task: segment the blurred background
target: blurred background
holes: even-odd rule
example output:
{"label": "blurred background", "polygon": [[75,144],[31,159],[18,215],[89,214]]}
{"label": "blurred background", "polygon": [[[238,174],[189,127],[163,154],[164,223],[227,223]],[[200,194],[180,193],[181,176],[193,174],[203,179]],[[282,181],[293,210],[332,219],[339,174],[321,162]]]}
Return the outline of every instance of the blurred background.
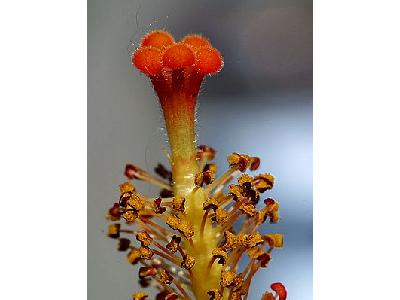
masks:
{"label": "blurred background", "polygon": [[[226,165],[226,155],[235,151],[257,156],[263,160],[259,172],[271,172],[276,178],[275,188],[267,194],[280,202],[282,219],[277,225],[264,224],[261,232],[281,232],[285,234],[285,248],[273,252],[273,259],[269,267],[258,272],[253,281],[249,299],[258,300],[272,282],[281,281],[286,285],[289,294],[288,299],[303,300],[312,299],[312,0],[248,0],[244,1],[222,0],[218,1],[152,0],[88,0],[88,296],[89,300],[130,299],[132,292],[137,289],[136,268],[127,263],[125,254],[116,251],[116,242],[104,236],[107,226],[104,213],[118,197],[118,184],[124,180],[123,172],[126,162],[134,163],[150,171],[160,161],[165,162],[162,150],[167,147],[162,126],[160,110],[149,80],[131,67],[129,55],[136,47],[142,35],[153,29],[166,28],[178,39],[189,33],[202,33],[222,52],[225,62],[224,69],[216,76],[206,79],[199,97],[198,120],[198,142],[212,146],[218,151],[216,161],[222,171]],[[140,192],[157,194],[155,190],[138,182]]]}

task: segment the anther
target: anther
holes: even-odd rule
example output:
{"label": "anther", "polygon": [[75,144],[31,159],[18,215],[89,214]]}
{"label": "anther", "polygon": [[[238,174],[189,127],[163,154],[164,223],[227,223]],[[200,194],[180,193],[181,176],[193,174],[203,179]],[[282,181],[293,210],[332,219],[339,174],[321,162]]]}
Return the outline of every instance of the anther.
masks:
{"label": "anther", "polygon": [[226,261],[227,261],[228,255],[226,251],[224,249],[220,248],[216,248],[212,250],[212,254],[215,259],[218,259],[218,264],[225,265]]}
{"label": "anther", "polygon": [[218,289],[212,289],[214,290],[209,290],[207,293],[209,296],[210,297],[209,300],[221,300],[223,299],[221,294],[220,293]]}
{"label": "anther", "polygon": [[152,239],[149,234],[145,231],[141,231],[136,234],[136,239],[140,242],[142,247],[147,247],[152,243]]}
{"label": "anther", "polygon": [[137,292],[133,294],[132,297],[133,300],[146,300],[148,298],[148,294],[144,292]]}
{"label": "anther", "polygon": [[169,272],[164,269],[160,269],[159,272],[160,281],[165,284],[169,284],[168,285],[172,283],[173,279],[173,278],[169,273]]}
{"label": "anther", "polygon": [[118,247],[118,251],[125,251],[129,248],[130,244],[130,240],[125,238],[120,238],[119,241]]}
{"label": "anther", "polygon": [[172,252],[174,253],[178,250],[180,242],[181,242],[181,237],[175,236],[177,235],[173,235],[170,242],[166,245],[166,248]]}
{"label": "anther", "polygon": [[186,269],[189,270],[193,267],[195,263],[195,259],[192,257],[188,255],[186,255],[183,257],[183,261],[181,262],[181,266]]}
{"label": "anther", "polygon": [[184,206],[185,202],[185,198],[183,197],[174,197],[172,201],[172,205],[173,209],[181,213],[183,213],[185,208]]}
{"label": "anther", "polygon": [[120,224],[116,223],[114,224],[110,224],[108,227],[108,235],[111,239],[112,238],[116,239],[120,237]]}

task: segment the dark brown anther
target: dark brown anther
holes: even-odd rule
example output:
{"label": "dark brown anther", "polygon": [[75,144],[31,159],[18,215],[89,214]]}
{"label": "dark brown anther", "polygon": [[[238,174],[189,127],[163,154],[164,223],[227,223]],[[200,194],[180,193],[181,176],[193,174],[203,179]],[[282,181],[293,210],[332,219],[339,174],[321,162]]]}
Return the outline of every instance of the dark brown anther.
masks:
{"label": "dark brown anther", "polygon": [[174,253],[178,250],[179,245],[181,241],[181,237],[179,237],[175,235],[174,234],[171,240],[166,246],[167,249]]}
{"label": "dark brown anther", "polygon": [[127,164],[125,168],[124,174],[127,178],[132,180],[133,179],[137,179],[137,175],[140,170],[139,168],[131,164]]}
{"label": "dark brown anther", "polygon": [[119,219],[121,215],[120,210],[120,205],[118,203],[114,203],[112,208],[109,209],[109,215],[114,218],[117,219]]}
{"label": "dark brown anther", "polygon": [[155,213],[160,214],[164,213],[166,211],[166,207],[162,207],[161,205],[162,199],[159,197],[154,200],[154,205],[153,209]]}
{"label": "dark brown anther", "polygon": [[174,195],[173,191],[171,191],[166,189],[162,189],[160,192],[160,197],[165,198],[170,198],[174,196]]}
{"label": "dark brown anther", "polygon": [[250,160],[250,170],[252,170],[253,171],[258,169],[260,165],[260,158],[256,157],[251,157]]}
{"label": "dark brown anther", "polygon": [[257,259],[260,263],[261,267],[266,267],[270,261],[271,259],[271,257],[269,253],[265,252],[264,253],[258,256]]}
{"label": "dark brown anther", "polygon": [[119,241],[118,247],[118,251],[125,251],[129,248],[130,244],[130,240],[125,238],[120,238]]}
{"label": "dark brown anther", "polygon": [[171,284],[174,278],[169,274],[169,272],[164,269],[160,269],[159,272],[160,281],[165,284]]}
{"label": "dark brown anther", "polygon": [[279,300],[286,300],[287,296],[287,292],[285,287],[282,283],[278,282],[271,284],[271,289],[275,291],[279,297]]}
{"label": "dark brown anther", "polygon": [[160,176],[161,177],[168,180],[170,183],[172,180],[172,172],[167,169],[160,163],[154,168],[154,172]]}
{"label": "dark brown anther", "polygon": [[120,237],[120,224],[116,223],[114,224],[110,224],[108,227],[108,235],[111,239],[112,238],[116,239]]}
{"label": "dark brown anther", "polygon": [[211,147],[206,145],[199,145],[197,148],[196,155],[197,159],[204,159],[208,161],[213,160],[215,157],[216,150]]}
{"label": "dark brown anther", "polygon": [[144,288],[148,287],[150,285],[151,279],[152,278],[142,278],[138,280],[139,285]]}
{"label": "dark brown anther", "polygon": [[142,278],[148,277],[152,277],[156,275],[157,273],[157,269],[155,267],[151,266],[144,266],[146,267],[141,267],[139,270],[139,278],[144,279]]}
{"label": "dark brown anther", "polygon": [[153,239],[150,236],[146,231],[141,231],[136,234],[136,239],[140,242],[142,247],[147,247],[151,244]]}

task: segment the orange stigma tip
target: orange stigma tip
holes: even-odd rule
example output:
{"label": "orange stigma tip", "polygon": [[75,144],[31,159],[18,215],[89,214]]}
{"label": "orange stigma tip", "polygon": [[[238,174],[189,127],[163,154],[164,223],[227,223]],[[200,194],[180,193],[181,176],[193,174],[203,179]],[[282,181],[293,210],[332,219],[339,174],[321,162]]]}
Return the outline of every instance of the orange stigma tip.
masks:
{"label": "orange stigma tip", "polygon": [[161,52],[159,49],[151,47],[143,47],[145,48],[140,48],[136,51],[132,57],[132,63],[142,72],[150,76],[154,76],[160,72],[162,68],[162,57]]}
{"label": "orange stigma tip", "polygon": [[195,61],[195,57],[193,52],[187,45],[180,43],[173,45],[167,49],[164,53],[163,58],[163,62],[164,66],[173,69],[179,69],[193,65]]}
{"label": "orange stigma tip", "polygon": [[196,67],[199,73],[203,74],[204,75],[210,74],[214,74],[221,70],[223,66],[223,59],[219,51],[214,48],[210,47],[204,47],[199,49],[196,53]]}
{"label": "orange stigma tip", "polygon": [[174,43],[174,39],[168,32],[162,31],[153,31],[146,35],[143,39],[141,43],[141,47],[147,47],[149,46],[161,49],[173,44]]}
{"label": "orange stigma tip", "polygon": [[182,42],[196,49],[207,46],[211,46],[210,42],[205,38],[199,35],[188,35],[182,39]]}

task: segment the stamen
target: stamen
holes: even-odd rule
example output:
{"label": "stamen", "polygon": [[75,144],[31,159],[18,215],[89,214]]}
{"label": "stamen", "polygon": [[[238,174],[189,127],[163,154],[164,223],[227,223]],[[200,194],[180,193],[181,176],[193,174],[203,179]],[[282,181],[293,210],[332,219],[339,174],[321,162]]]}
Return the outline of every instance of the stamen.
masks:
{"label": "stamen", "polygon": [[148,183],[167,190],[172,191],[172,189],[170,185],[162,180],[154,176],[143,170],[138,167],[131,164],[127,164],[125,170],[124,174],[130,179],[136,179],[144,181]]}
{"label": "stamen", "polygon": [[222,176],[217,179],[210,185],[205,188],[205,192],[208,193],[209,193],[217,187],[222,183],[226,181],[236,170],[235,168],[231,168],[227,170]]}

